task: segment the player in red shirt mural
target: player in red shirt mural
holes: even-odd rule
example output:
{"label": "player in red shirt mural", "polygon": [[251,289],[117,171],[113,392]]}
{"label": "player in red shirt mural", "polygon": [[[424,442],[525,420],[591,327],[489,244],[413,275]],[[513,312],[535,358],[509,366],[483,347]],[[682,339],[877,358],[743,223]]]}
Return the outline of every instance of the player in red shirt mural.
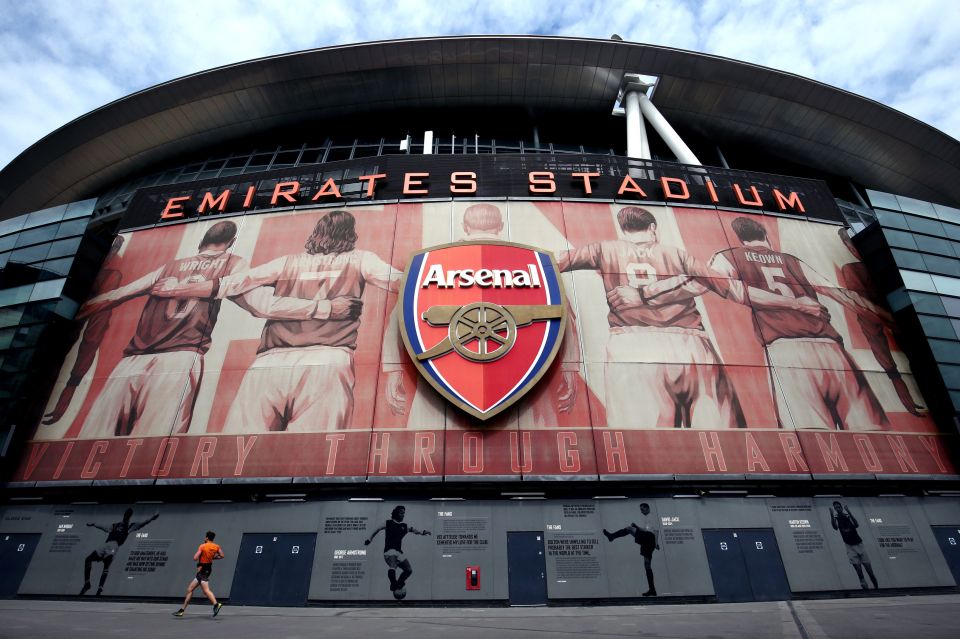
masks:
{"label": "player in red shirt mural", "polygon": [[633,304],[638,297],[648,304],[669,306],[710,290],[753,308],[756,338],[764,345],[769,365],[775,368],[780,383],[775,392],[780,420],[791,410],[798,428],[876,430],[889,428],[889,422],[879,402],[852,357],[842,346],[842,338],[830,322],[829,314],[816,297],[820,293],[859,313],[869,313],[881,321],[889,316],[886,312],[854,292],[833,287],[795,256],[775,250],[770,243],[764,226],[747,216],[733,220],[732,227],[742,246],[718,252],[711,260],[707,271],[679,276],[640,287],[636,290],[619,289],[614,296],[614,306]]}
{"label": "player in red shirt mural", "polygon": [[[881,322],[875,314],[856,309],[856,319],[878,363],[890,379],[899,399],[909,413],[919,417],[928,413],[926,408],[915,401],[900,373],[891,351],[887,334],[891,326],[888,322]],[[846,248],[856,260],[841,266],[840,284],[845,288],[862,292],[875,305],[883,304],[871,283],[866,265],[862,262],[861,257],[851,240],[846,228],[838,228],[838,234]]]}
{"label": "player in red shirt mural", "polygon": [[[700,313],[692,296],[680,297],[670,303],[651,305],[635,296],[631,302],[618,298],[616,305],[610,302],[608,315],[609,331],[605,362],[605,381],[607,424],[617,428],[646,428],[667,427],[690,428],[745,427],[745,419],[740,403],[715,347],[706,333]],[[633,289],[656,282],[659,276],[703,272],[704,268],[682,248],[660,244],[656,217],[645,208],[630,206],[620,210],[616,217],[624,238],[597,242],[561,253],[557,260],[561,271],[594,270],[600,274],[609,299],[621,286]],[[636,364],[627,369],[616,364]]]}
{"label": "player in red shirt mural", "polygon": [[[81,333],[76,357],[66,384],[59,394],[55,407],[45,414],[42,420],[42,425],[52,425],[59,421],[65,414],[81,381],[92,366],[97,356],[99,347],[109,328],[111,316],[110,308],[89,315]],[[122,279],[122,273],[117,267],[118,255],[124,243],[124,237],[118,235],[113,241],[103,267],[98,274],[92,287],[93,291],[108,291],[118,287]]]}
{"label": "player in red shirt mural", "polygon": [[183,283],[170,287],[159,284],[152,291],[157,296],[192,298],[208,303],[272,287],[276,296],[313,305],[308,317],[292,318],[269,317],[263,329],[256,359],[244,376],[226,421],[224,432],[252,432],[285,431],[315,432],[342,429],[349,423],[353,407],[353,387],[355,382],[353,355],[356,348],[364,288],[369,284],[388,290],[397,290],[402,275],[373,252],[355,248],[357,238],[354,215],[344,210],[336,210],[322,215],[305,244],[305,252],[281,257],[248,270],[236,269],[213,280],[196,283]]}
{"label": "player in red shirt mural", "polygon": [[[203,369],[203,356],[211,346],[211,333],[217,321],[221,299],[195,299],[156,293],[181,284],[217,281],[220,277],[243,268],[244,260],[228,251],[236,239],[237,227],[231,220],[212,224],[200,241],[197,254],[177,259],[129,284],[106,292],[91,299],[80,310],[79,317],[101,316],[113,307],[140,296],[148,296],[133,337],[124,351],[124,356],[111,372],[104,387],[95,400],[80,432],[80,437],[93,438],[110,436],[183,434],[188,430]],[[316,305],[300,300],[273,297],[268,295],[236,297],[233,301],[260,317],[306,318],[316,311]],[[170,410],[171,398],[181,403],[175,414]]]}

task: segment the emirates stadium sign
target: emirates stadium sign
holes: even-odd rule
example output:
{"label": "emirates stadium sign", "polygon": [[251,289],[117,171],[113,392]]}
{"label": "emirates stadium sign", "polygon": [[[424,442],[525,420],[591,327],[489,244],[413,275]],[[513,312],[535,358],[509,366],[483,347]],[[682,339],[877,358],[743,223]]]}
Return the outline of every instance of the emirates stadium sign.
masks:
{"label": "emirates stadium sign", "polygon": [[730,208],[791,215],[838,222],[843,219],[828,187],[822,181],[775,175],[612,156],[582,155],[566,157],[543,155],[390,155],[284,168],[139,189],[126,208],[119,228],[126,230],[162,224],[205,219],[214,216],[260,212],[296,207],[416,200],[426,198],[539,198],[607,201],[624,200],[679,206]]}
{"label": "emirates stadium sign", "polygon": [[537,383],[549,367],[560,345],[566,320],[566,302],[557,264],[551,254],[529,246],[499,241],[467,241],[424,249],[412,257],[402,284],[399,317],[402,339],[409,354],[421,374],[444,397],[472,416],[486,420],[507,409]]}

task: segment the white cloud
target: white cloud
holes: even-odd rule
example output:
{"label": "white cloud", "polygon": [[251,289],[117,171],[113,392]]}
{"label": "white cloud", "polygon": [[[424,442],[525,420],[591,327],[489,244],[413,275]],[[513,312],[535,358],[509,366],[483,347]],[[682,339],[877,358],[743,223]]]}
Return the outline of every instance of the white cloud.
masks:
{"label": "white cloud", "polygon": [[960,37],[960,15],[950,0],[819,0],[747,0],[737,3],[726,0],[649,0],[548,2],[543,0],[397,0],[393,2],[314,0],[228,2],[224,0],[102,0],[79,3],[63,0],[8,4],[0,17],[0,107],[0,166],[52,130],[92,109],[140,89],[198,71],[268,55],[345,43],[396,38],[462,34],[550,34],[603,38],[617,32],[627,40],[697,50],[765,65],[810,77],[892,105],[957,137],[960,133],[960,117],[952,106],[960,102],[960,56],[955,49]]}

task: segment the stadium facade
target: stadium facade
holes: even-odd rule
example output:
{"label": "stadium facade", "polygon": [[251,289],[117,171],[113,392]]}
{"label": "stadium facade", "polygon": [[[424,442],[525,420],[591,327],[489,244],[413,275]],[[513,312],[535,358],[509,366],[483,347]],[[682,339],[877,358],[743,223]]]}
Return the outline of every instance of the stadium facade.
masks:
{"label": "stadium facade", "polygon": [[467,602],[539,604],[575,601],[748,600],[955,588],[960,581],[960,492],[957,430],[960,402],[960,142],[876,102],[800,77],[728,59],[627,42],[543,37],[452,37],[348,45],[261,59],[181,78],[108,104],[49,134],[0,171],[0,343],[4,434],[0,596],[180,597],[205,530],[214,529],[228,556],[214,566],[215,591],[232,604]]}

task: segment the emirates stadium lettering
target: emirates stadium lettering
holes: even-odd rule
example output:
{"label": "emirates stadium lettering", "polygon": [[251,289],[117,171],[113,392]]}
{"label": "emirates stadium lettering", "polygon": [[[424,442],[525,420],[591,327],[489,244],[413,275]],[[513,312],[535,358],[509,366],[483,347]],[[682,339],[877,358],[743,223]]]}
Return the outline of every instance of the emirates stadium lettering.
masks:
{"label": "emirates stadium lettering", "polygon": [[[152,201],[162,205],[159,216],[162,221],[259,209],[329,203],[350,200],[407,199],[429,197],[477,197],[481,184],[476,171],[423,172],[381,173],[362,175],[352,180],[325,179],[304,177],[294,180],[266,180],[241,188],[231,184],[218,188],[196,189],[192,195],[163,196]],[[677,205],[727,205],[803,215],[808,211],[799,193],[791,188],[728,181],[721,187],[706,174],[689,179],[673,177],[635,178],[630,175],[612,176],[594,172],[528,171],[523,193],[515,192],[511,196],[607,198],[660,201]]]}

